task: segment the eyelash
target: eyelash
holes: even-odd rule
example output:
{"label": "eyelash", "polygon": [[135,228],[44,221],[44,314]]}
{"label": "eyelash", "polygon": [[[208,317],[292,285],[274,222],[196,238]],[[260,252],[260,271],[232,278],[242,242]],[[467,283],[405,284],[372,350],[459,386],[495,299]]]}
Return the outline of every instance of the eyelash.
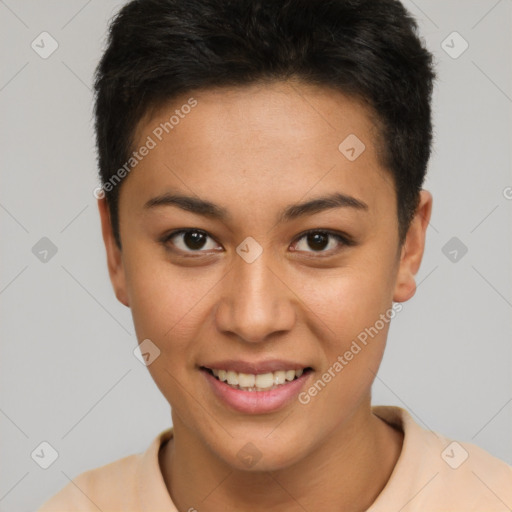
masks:
{"label": "eyelash", "polygon": [[[347,246],[347,247],[355,245],[355,243],[349,236],[337,232],[325,229],[312,229],[299,234],[294,243],[295,245],[301,240],[311,234],[320,234],[327,235],[335,239],[343,246]],[[213,240],[215,239],[205,231],[200,229],[190,228],[185,229],[180,229],[164,235],[160,240],[164,247],[169,248],[169,241],[173,238],[179,235],[194,232],[202,234]],[[198,257],[196,256],[190,256],[196,254],[207,253],[207,251],[201,250],[196,250],[184,251],[178,248],[177,251],[185,254],[185,257]],[[318,251],[294,251],[297,252],[304,252],[316,255],[326,254],[330,255],[340,249],[335,249],[326,251],[322,250]]]}

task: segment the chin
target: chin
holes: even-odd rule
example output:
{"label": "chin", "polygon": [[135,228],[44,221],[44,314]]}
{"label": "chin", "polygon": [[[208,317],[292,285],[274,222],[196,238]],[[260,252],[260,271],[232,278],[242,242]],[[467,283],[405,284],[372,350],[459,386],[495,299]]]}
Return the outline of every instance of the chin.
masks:
{"label": "chin", "polygon": [[224,462],[235,470],[255,472],[272,471],[279,471],[290,467],[297,463],[307,455],[307,447],[304,443],[305,435],[301,435],[297,432],[293,435],[282,435],[286,432],[275,433],[273,439],[268,435],[271,430],[267,428],[257,435],[240,435],[230,441],[229,451],[226,453],[226,445],[221,446],[217,454]]}

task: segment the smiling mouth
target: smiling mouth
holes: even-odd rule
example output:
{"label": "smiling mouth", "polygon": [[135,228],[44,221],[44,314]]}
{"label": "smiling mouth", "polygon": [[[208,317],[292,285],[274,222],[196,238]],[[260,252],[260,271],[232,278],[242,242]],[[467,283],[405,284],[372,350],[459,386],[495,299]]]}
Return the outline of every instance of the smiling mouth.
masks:
{"label": "smiling mouth", "polygon": [[212,369],[205,367],[201,367],[201,370],[205,371],[218,380],[224,383],[234,389],[252,392],[270,391],[291,382],[312,371],[311,367],[298,369],[282,370],[258,374],[253,374],[241,373],[230,370],[218,369]]}

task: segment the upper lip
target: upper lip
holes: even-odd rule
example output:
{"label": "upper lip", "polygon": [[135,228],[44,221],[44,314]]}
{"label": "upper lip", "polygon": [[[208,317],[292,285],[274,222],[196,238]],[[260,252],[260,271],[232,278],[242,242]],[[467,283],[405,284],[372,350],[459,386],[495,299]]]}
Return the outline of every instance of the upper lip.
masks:
{"label": "upper lip", "polygon": [[252,362],[240,360],[225,360],[202,364],[201,366],[212,370],[214,369],[232,371],[239,373],[253,374],[257,375],[258,374],[270,373],[282,370],[295,370],[309,368],[309,366],[299,362],[294,361],[273,359],[257,362]]}

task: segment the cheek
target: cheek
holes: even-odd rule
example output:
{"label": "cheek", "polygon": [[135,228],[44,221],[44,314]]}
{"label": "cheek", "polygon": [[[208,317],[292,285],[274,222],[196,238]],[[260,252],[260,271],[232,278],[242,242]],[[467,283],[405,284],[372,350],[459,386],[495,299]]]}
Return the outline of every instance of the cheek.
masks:
{"label": "cheek", "polygon": [[333,347],[341,349],[349,342],[366,329],[374,325],[379,319],[381,314],[385,314],[391,306],[393,286],[389,268],[384,265],[380,268],[376,265],[346,267],[330,275],[319,276],[315,279],[307,280],[302,279],[302,285],[300,289],[300,296],[307,307],[321,321],[319,325],[323,325],[328,339],[332,340]]}
{"label": "cheek", "polygon": [[329,328],[324,330],[325,335],[319,338],[322,342],[322,367],[317,369],[315,378],[299,397],[299,402],[311,411],[310,417],[319,419],[313,420],[317,427],[325,433],[334,426],[346,420],[349,413],[357,408],[362,400],[369,397],[371,386],[382,360],[391,319],[396,315],[385,289],[378,287],[374,280],[366,280],[355,272],[354,275],[339,280],[330,287],[323,286],[321,294],[316,295],[316,303],[311,305]]}
{"label": "cheek", "polygon": [[[382,359],[390,323],[396,312],[392,309],[393,273],[391,259],[384,256],[380,258],[369,257],[365,254],[357,262],[321,279],[305,281],[301,289],[301,294],[305,299],[308,307],[321,322],[315,321],[317,325],[325,326],[317,336],[322,346],[322,365],[314,382],[305,392],[302,403],[309,403],[316,410],[315,414],[336,423],[349,410],[355,407],[368,394]],[[331,408],[333,403],[339,404],[337,408]]]}
{"label": "cheek", "polygon": [[146,339],[151,340],[160,350],[160,356],[148,366],[149,372],[164,396],[179,409],[183,399],[182,383],[187,381],[196,371],[196,365],[201,348],[200,341],[206,337],[200,331],[206,329],[212,332],[205,324],[211,317],[210,311],[213,305],[210,299],[223,275],[208,268],[179,268],[163,258],[150,257],[149,252],[139,251],[128,257],[125,266],[133,321],[137,338],[141,342]]}
{"label": "cheek", "polygon": [[147,368],[157,386],[176,411],[185,413],[187,409],[187,394],[183,392],[183,385],[194,369],[197,356],[196,342],[198,338],[196,328],[202,323],[199,318],[205,314],[201,300],[212,286],[208,281],[185,276],[168,262],[158,261],[154,258],[145,258],[141,252],[127,259],[125,267],[130,298],[130,304],[136,335],[140,343],[147,338],[158,347],[159,355]]}
{"label": "cheek", "polygon": [[149,251],[138,250],[131,253],[125,260],[126,280],[134,324],[139,339],[149,338],[159,340],[162,346],[168,345],[171,339],[176,340],[176,347],[180,345],[179,340],[187,338],[187,325],[191,324],[201,308],[201,299],[212,285],[206,274],[202,277],[195,275],[194,269],[179,269],[163,258],[150,257]]}

